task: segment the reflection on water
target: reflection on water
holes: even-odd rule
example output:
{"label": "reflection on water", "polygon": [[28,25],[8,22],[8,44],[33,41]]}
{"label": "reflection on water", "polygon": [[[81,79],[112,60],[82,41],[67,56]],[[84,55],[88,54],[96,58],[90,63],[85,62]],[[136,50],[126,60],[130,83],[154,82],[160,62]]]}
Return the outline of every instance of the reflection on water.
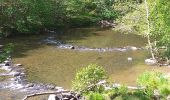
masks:
{"label": "reflection on water", "polygon": [[[118,51],[108,52],[84,51],[80,51],[68,49],[62,49],[58,48],[54,45],[48,45],[41,43],[42,40],[52,36],[57,40],[63,41],[64,43],[87,47],[92,48],[103,48],[110,47],[108,48],[121,47],[129,46],[142,47],[146,45],[146,39],[134,34],[123,34],[117,33],[111,30],[101,30],[93,28],[87,29],[75,29],[67,30],[63,32],[60,32],[60,35],[53,33],[49,35],[44,35],[38,36],[40,35],[15,37],[8,39],[6,39],[5,42],[12,42],[16,45],[15,51],[13,57],[13,61],[16,63],[21,63],[23,64],[27,74],[27,77],[30,81],[35,82],[52,83],[67,88],[71,88],[71,82],[77,70],[88,65],[92,63],[96,63],[104,67],[108,73],[109,77],[109,80],[130,85],[134,85],[136,80],[137,76],[146,70],[156,70],[167,71],[167,68],[156,68],[152,66],[146,66],[143,60],[149,57],[148,52],[144,50],[140,50],[123,52]],[[133,60],[128,62],[127,57],[131,57]]]}

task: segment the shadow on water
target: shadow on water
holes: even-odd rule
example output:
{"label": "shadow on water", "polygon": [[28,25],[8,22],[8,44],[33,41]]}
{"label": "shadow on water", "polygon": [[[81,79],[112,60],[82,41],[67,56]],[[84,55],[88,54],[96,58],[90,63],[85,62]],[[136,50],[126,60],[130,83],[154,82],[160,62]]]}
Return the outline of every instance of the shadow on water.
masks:
{"label": "shadow on water", "polygon": [[[44,33],[40,34],[29,34],[31,35],[27,34],[26,35],[18,34],[17,36],[13,35],[7,38],[0,39],[0,44],[2,44],[13,43],[15,47],[14,50],[14,55],[12,56],[17,57],[22,57],[27,56],[25,52],[29,52],[28,51],[40,48],[43,48],[44,46],[45,45],[41,44],[42,40],[47,38],[48,37],[53,36],[55,39],[66,43],[66,39],[69,40],[69,39],[72,40],[81,40],[85,38],[85,37],[89,37],[94,35],[98,35],[94,33],[96,32],[94,31],[100,30],[96,28],[84,28],[82,29],[71,29],[63,30],[63,29],[59,31],[58,30],[55,32]],[[72,31],[76,30],[76,34],[69,34],[71,33],[75,33]],[[77,32],[80,33],[82,34],[77,34]],[[105,30],[107,29],[103,29],[101,30]],[[66,37],[68,38],[65,38]]]}
{"label": "shadow on water", "polygon": [[134,46],[138,47],[145,46],[146,42],[146,40],[145,38],[138,35],[132,34],[124,34],[114,31],[110,29],[92,28],[86,28],[82,29],[75,29],[65,30],[62,35],[59,35],[60,39],[66,42],[74,45],[84,46],[94,48],[98,48],[115,47]]}

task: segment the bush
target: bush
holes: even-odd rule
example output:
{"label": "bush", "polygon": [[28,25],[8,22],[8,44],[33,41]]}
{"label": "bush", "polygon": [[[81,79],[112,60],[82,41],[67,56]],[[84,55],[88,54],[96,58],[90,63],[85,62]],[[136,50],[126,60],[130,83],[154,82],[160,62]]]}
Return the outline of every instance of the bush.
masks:
{"label": "bush", "polygon": [[88,94],[87,99],[88,100],[105,100],[103,95],[99,93],[94,93],[92,92]]}
{"label": "bush", "polygon": [[81,70],[77,72],[76,76],[73,82],[72,81],[73,85],[73,89],[76,91],[81,92],[88,92],[90,88],[91,92],[92,91],[99,91],[101,89],[100,87],[99,90],[98,89],[98,88],[96,84],[100,81],[106,79],[106,73],[104,69],[102,67],[95,64],[91,64]]}
{"label": "bush", "polygon": [[165,75],[159,72],[147,72],[149,71],[145,72],[137,79],[137,83],[141,86],[143,86],[147,88],[143,90],[143,94],[144,93],[149,97],[153,97],[154,93],[154,90],[158,90],[159,91],[161,96],[168,96],[166,95],[170,94],[170,82],[168,78],[166,77],[165,76]]}
{"label": "bush", "polygon": [[118,89],[118,93],[121,95],[126,95],[128,93],[128,89],[127,86],[123,85],[121,85]]}
{"label": "bush", "polygon": [[61,23],[63,23],[63,19],[65,19],[65,5],[63,0],[56,0],[58,1],[52,0],[17,0],[13,1],[7,0],[1,0],[0,8],[1,6],[0,13],[0,17],[1,21],[0,28],[0,34],[4,35],[14,33],[37,33],[41,31],[46,28],[51,27],[56,27],[56,24]]}
{"label": "bush", "polygon": [[6,60],[6,58],[10,56],[12,51],[13,51],[14,45],[12,43],[8,43],[10,44],[5,45],[3,50],[2,51],[1,53],[0,51],[0,62],[4,62],[2,61]]}

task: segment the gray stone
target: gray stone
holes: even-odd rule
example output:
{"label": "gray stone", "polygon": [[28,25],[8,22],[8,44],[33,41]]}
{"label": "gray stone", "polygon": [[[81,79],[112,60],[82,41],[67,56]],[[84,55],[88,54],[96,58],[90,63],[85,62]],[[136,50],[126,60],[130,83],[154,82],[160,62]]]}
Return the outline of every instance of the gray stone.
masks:
{"label": "gray stone", "polygon": [[128,57],[127,59],[129,62],[133,60],[131,57]]}
{"label": "gray stone", "polygon": [[50,89],[55,89],[55,86],[53,85],[47,85],[47,88]]}
{"label": "gray stone", "polygon": [[11,66],[11,61],[6,60],[5,62],[4,60],[5,66]]}
{"label": "gray stone", "polygon": [[3,48],[4,45],[0,45],[0,49]]}
{"label": "gray stone", "polygon": [[60,100],[60,99],[57,95],[53,94],[50,94],[48,98],[48,100]]}
{"label": "gray stone", "polygon": [[16,66],[22,66],[22,64],[16,64]]}
{"label": "gray stone", "polygon": [[13,81],[17,81],[17,78],[12,78],[9,80]]}
{"label": "gray stone", "polygon": [[33,85],[35,84],[31,83],[29,85],[28,83],[25,87],[27,88],[35,86]]}
{"label": "gray stone", "polygon": [[20,75],[22,73],[18,72],[11,72],[11,74],[15,77]]}
{"label": "gray stone", "polygon": [[54,88],[58,90],[59,89],[63,89],[63,87],[56,87]]}
{"label": "gray stone", "polygon": [[71,46],[70,49],[75,49],[75,47],[73,46]]}
{"label": "gray stone", "polygon": [[139,49],[137,47],[133,47],[133,45],[130,49],[134,51],[137,50]]}
{"label": "gray stone", "polygon": [[150,65],[155,65],[156,64],[156,60],[154,59],[150,59],[152,58],[148,59],[145,60],[145,64]]}

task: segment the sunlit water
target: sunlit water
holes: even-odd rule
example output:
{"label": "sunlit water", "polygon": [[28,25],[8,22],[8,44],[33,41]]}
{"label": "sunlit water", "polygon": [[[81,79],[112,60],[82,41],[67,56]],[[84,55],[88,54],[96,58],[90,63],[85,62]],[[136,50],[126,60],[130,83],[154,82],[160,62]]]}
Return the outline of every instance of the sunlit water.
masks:
{"label": "sunlit water", "polygon": [[[142,49],[138,50],[134,50],[120,51],[119,50],[102,52],[93,50],[86,50],[68,49],[58,48],[59,44],[48,44],[43,41],[51,36],[51,39],[58,41],[62,43],[77,46],[77,48],[81,47],[90,49],[113,48],[122,48],[130,46],[134,46],[138,48],[143,48],[146,44],[146,39],[140,36],[132,34],[123,34],[106,29],[87,28],[85,29],[72,29],[64,31],[59,31],[55,33],[51,31],[51,34],[36,35],[26,36],[12,37],[2,42],[11,42],[15,44],[15,50],[13,54],[13,59],[14,63],[22,63],[26,71],[28,81],[39,83],[50,83],[67,88],[71,89],[71,82],[73,79],[77,70],[81,69],[82,67],[86,67],[88,64],[95,63],[104,67],[108,74],[109,80],[113,82],[126,84],[129,85],[136,85],[136,78],[142,73],[147,70],[159,70],[168,73],[169,69],[161,67],[152,66],[148,66],[144,64],[144,60],[150,56],[147,50]],[[132,62],[127,60],[129,57],[132,58]],[[3,94],[3,90],[1,90],[0,95]],[[6,95],[6,90],[4,92]]]}

